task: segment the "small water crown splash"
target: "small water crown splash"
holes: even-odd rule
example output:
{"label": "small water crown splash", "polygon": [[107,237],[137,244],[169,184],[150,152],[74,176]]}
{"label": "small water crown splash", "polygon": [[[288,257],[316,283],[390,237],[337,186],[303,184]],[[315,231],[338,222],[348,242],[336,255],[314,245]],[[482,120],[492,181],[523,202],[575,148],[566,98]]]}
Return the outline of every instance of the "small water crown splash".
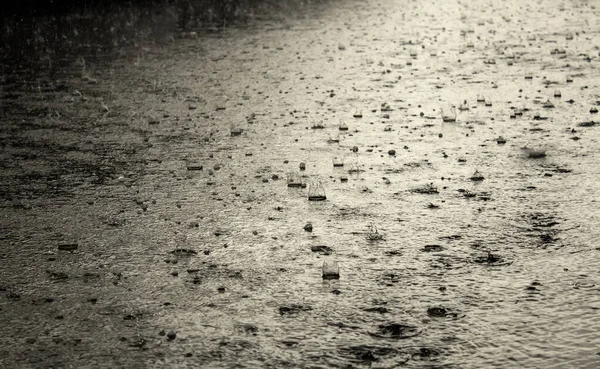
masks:
{"label": "small water crown splash", "polygon": [[415,45],[415,47],[410,47],[408,51],[409,51],[409,54],[410,58],[415,59],[417,59],[418,55],[418,49]]}
{"label": "small water crown splash", "polygon": [[312,182],[311,183],[309,187],[308,194],[308,200],[311,201],[325,201],[327,197],[326,198],[326,193],[323,185],[322,182],[317,180]]}
{"label": "small water crown splash", "polygon": [[453,106],[449,105],[446,106],[441,108],[440,109],[441,116],[443,122],[456,122],[456,116],[457,118],[456,110]]}
{"label": "small water crown splash", "polygon": [[328,141],[326,142],[331,143],[335,143],[339,144],[341,139],[341,137],[339,133],[330,133],[329,136]]}
{"label": "small water crown splash", "polygon": [[341,156],[336,156],[332,158],[333,166],[334,167],[343,167],[344,165],[344,158]]}
{"label": "small water crown splash", "polygon": [[324,122],[317,122],[312,124],[311,129],[315,130],[324,129],[326,128],[326,126]]}
{"label": "small water crown splash", "polygon": [[379,232],[377,227],[375,224],[371,223],[369,225],[369,231],[367,232],[365,238],[366,236],[367,241],[380,241],[385,240],[385,236],[381,233]]}
{"label": "small water crown splash", "polygon": [[545,101],[542,105],[543,108],[546,109],[551,109],[555,107],[555,106],[549,99]]}
{"label": "small water crown splash", "polygon": [[303,187],[303,183],[302,178],[300,174],[296,172],[291,172],[287,174],[287,186],[290,187]]}
{"label": "small water crown splash", "polygon": [[470,180],[475,182],[479,182],[484,180],[485,178],[481,172],[478,172],[480,171],[476,169],[474,173],[471,175]]}
{"label": "small water crown splash", "polygon": [[521,148],[522,152],[524,153],[527,158],[538,159],[547,157],[546,156],[546,149],[540,147],[536,148],[528,146],[526,146]]}
{"label": "small water crown splash", "polygon": [[244,130],[239,122],[233,122],[231,123],[230,124],[230,135],[233,137],[242,135],[242,134]]}
{"label": "small water crown splash", "polygon": [[361,172],[359,159],[358,154],[353,154],[346,160],[347,162],[348,173],[353,174],[358,174]]}
{"label": "small water crown splash", "polygon": [[339,270],[339,266],[337,262],[335,261],[325,261],[323,262],[322,271],[322,278],[325,279],[339,279],[340,277]]}

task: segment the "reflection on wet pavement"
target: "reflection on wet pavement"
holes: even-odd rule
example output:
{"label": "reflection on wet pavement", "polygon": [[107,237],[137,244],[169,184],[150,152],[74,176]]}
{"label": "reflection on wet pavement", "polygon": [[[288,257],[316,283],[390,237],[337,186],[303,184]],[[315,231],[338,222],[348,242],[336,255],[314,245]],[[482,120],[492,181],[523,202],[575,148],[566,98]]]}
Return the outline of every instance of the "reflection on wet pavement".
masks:
{"label": "reflection on wet pavement", "polygon": [[[248,26],[124,50],[102,62],[76,60],[62,75],[27,81],[3,75],[1,130],[3,182],[1,189],[0,312],[5,329],[0,341],[0,366],[63,367],[352,368],[357,367],[529,368],[550,367],[594,368],[600,365],[598,202],[600,173],[597,125],[600,10],[592,1],[525,2],[521,1],[338,1],[308,9],[305,17],[259,20]],[[325,278],[325,268],[336,261],[339,278]]]}

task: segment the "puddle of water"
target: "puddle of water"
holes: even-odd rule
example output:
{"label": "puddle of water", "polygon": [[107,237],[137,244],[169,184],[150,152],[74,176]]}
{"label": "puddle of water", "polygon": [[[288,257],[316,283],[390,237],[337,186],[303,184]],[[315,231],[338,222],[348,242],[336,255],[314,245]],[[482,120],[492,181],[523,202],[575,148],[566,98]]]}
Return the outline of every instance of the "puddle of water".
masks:
{"label": "puddle of water", "polygon": [[[400,7],[392,1],[330,4],[317,17],[289,20],[283,26],[230,30],[220,35],[147,46],[144,52],[129,50],[93,68],[97,84],[65,73],[65,88],[51,80],[4,88],[2,105],[23,119],[2,115],[2,164],[7,180],[2,189],[3,200],[0,307],[6,320],[1,364],[24,360],[34,366],[40,363],[125,366],[292,367],[422,367],[430,365],[459,368],[564,366],[591,367],[597,364],[598,290],[596,246],[598,153],[594,122],[598,79],[593,78],[598,59],[597,9],[586,3],[524,4],[413,2]],[[339,265],[339,279],[323,280],[322,265],[333,261]],[[308,201],[311,183],[320,183],[326,201]],[[440,108],[450,105],[456,109],[456,122],[443,122]],[[288,173],[308,186],[288,187]],[[78,246],[73,250],[57,250],[65,241]],[[10,94],[29,96],[21,101]]]}

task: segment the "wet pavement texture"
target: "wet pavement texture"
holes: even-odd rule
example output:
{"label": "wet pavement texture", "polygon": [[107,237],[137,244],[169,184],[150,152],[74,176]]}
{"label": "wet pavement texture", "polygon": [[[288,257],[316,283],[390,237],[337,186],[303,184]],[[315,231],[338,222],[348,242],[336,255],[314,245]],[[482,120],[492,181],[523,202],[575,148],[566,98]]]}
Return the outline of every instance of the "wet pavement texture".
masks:
{"label": "wet pavement texture", "polygon": [[[1,90],[0,281],[0,366],[32,368],[198,367],[215,368],[516,368],[593,368],[600,367],[600,298],[599,163],[600,5],[592,1],[368,1],[336,1],[304,9],[304,16],[264,18],[217,32],[167,33],[162,41],[143,40],[105,55],[84,52],[51,74],[3,73]],[[323,263],[337,262],[339,278],[323,278]],[[53,61],[41,57],[38,72]]]}

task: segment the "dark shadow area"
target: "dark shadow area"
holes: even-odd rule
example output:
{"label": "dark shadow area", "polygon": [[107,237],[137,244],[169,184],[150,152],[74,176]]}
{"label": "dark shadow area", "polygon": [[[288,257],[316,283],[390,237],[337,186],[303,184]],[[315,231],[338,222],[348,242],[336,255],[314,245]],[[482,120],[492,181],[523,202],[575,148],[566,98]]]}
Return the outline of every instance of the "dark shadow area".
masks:
{"label": "dark shadow area", "polygon": [[137,46],[141,43],[167,42],[179,37],[185,37],[191,33],[196,37],[199,32],[217,32],[231,26],[246,26],[253,20],[283,14],[293,17],[294,13],[302,13],[302,9],[328,0],[289,0],[285,1],[265,0],[146,0],[122,2],[113,0],[101,1],[66,1],[42,2],[30,0],[23,2],[5,2],[0,8],[0,65],[2,74],[13,72],[36,73],[51,71],[81,55],[94,57],[105,55],[121,47]]}

